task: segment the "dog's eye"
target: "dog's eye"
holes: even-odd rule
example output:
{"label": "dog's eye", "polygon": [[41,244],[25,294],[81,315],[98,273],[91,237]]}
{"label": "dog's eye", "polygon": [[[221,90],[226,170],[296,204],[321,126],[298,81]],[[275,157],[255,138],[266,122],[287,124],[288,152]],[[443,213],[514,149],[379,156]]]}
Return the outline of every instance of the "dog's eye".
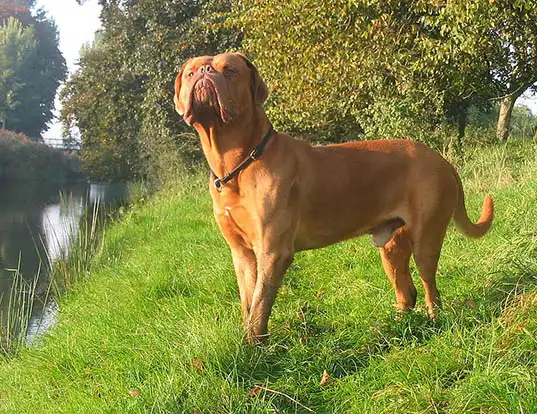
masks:
{"label": "dog's eye", "polygon": [[190,72],[187,74],[187,78],[188,76],[189,78],[193,76],[194,74],[194,72]]}
{"label": "dog's eye", "polygon": [[234,69],[227,66],[225,66],[223,70],[224,75],[229,76],[237,74],[237,71]]}

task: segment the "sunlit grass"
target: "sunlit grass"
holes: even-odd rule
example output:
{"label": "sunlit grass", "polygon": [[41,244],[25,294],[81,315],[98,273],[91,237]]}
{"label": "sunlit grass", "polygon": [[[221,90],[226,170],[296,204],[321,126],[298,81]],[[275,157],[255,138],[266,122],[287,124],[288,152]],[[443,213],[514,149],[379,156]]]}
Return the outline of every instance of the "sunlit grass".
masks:
{"label": "sunlit grass", "polygon": [[[70,285],[70,294],[61,298],[59,323],[38,347],[20,352],[17,358],[0,362],[0,409],[6,412],[253,413],[294,412],[404,413],[441,412],[531,412],[537,404],[536,314],[535,287],[537,283],[537,176],[534,147],[523,146],[484,148],[455,159],[464,181],[470,215],[476,219],[485,193],[492,191],[496,201],[496,219],[490,234],[478,241],[468,240],[451,228],[448,232],[437,277],[444,304],[436,322],[429,320],[421,309],[396,318],[393,290],[382,270],[378,254],[367,238],[353,240],[323,249],[298,254],[285,279],[276,302],[270,324],[272,335],[266,346],[253,348],[243,344],[238,295],[229,252],[212,218],[206,172],[192,175],[124,214],[120,222],[107,229],[102,249],[89,263],[90,272]],[[419,287],[418,308],[423,307],[423,290]],[[414,280],[419,286],[419,277],[413,269]],[[330,377],[321,384],[324,371]]]}

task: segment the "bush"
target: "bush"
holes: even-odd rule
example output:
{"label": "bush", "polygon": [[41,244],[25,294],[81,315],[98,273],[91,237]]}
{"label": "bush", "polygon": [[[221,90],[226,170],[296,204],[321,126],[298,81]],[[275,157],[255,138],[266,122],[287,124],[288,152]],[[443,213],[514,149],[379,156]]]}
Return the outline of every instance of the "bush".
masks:
{"label": "bush", "polygon": [[49,147],[42,143],[36,143],[24,135],[5,130],[0,130],[0,182],[6,182],[32,180],[45,181],[55,181],[62,182],[70,180],[82,178],[80,171],[80,162],[78,156],[71,154],[66,154],[60,150]]}

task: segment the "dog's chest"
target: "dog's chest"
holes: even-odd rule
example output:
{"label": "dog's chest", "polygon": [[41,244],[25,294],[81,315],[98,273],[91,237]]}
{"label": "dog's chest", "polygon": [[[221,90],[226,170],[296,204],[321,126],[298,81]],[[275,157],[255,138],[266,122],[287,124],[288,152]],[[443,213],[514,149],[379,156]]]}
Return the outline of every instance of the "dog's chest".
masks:
{"label": "dog's chest", "polygon": [[252,242],[255,237],[255,231],[254,220],[252,216],[249,212],[250,210],[238,200],[233,197],[222,198],[213,202],[214,215],[222,233],[229,242],[242,244],[249,248],[252,248]]}

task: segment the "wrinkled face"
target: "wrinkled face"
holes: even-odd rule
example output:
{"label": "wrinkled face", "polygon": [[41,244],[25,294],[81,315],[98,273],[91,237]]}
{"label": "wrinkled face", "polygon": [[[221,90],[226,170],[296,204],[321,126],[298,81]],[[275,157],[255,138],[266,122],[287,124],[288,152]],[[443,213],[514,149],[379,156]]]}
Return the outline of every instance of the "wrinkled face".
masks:
{"label": "wrinkled face", "polygon": [[176,110],[190,126],[195,122],[202,124],[220,122],[228,124],[237,119],[241,113],[255,105],[262,105],[268,96],[268,90],[252,63],[247,60],[243,55],[235,53],[226,53],[221,55],[196,57],[187,61],[183,66],[175,81],[175,92],[174,101]]}

